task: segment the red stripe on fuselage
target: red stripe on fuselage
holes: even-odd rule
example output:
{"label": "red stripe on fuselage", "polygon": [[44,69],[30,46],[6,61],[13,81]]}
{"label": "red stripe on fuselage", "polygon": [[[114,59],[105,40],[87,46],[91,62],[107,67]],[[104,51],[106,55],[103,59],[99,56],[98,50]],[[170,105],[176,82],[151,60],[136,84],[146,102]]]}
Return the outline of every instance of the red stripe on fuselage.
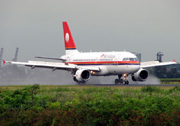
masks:
{"label": "red stripe on fuselage", "polygon": [[82,65],[140,65],[140,62],[138,61],[92,61],[88,62],[67,62],[71,64]]}

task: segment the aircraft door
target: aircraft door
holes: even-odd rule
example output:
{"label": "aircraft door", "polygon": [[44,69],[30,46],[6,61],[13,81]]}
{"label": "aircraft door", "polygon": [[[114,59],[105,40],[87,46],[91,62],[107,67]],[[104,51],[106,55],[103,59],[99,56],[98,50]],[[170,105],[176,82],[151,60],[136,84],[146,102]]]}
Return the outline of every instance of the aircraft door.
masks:
{"label": "aircraft door", "polygon": [[117,56],[114,58],[114,64],[117,65],[118,65],[118,61],[121,60],[119,58],[121,57]]}

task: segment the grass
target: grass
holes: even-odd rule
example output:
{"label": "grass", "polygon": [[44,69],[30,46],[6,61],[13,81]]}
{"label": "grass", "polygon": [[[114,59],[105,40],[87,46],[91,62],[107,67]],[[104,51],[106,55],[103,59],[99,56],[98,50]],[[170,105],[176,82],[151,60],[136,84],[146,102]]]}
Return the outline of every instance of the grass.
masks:
{"label": "grass", "polygon": [[180,78],[162,78],[160,79],[161,83],[162,84],[180,84]]}
{"label": "grass", "polygon": [[70,86],[36,85],[31,86],[4,86],[0,87],[0,124],[2,125],[178,125],[180,122],[180,87],[157,87],[153,86],[137,87],[113,87],[81,86]]}

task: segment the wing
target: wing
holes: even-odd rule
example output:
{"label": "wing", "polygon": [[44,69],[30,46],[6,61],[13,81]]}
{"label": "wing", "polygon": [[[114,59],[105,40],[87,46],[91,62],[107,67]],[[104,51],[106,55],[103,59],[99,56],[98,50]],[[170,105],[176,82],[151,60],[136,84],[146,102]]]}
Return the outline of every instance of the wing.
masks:
{"label": "wing", "polygon": [[7,61],[7,63],[19,65],[24,65],[28,67],[31,67],[32,69],[37,68],[48,68],[53,70],[53,71],[58,69],[65,70],[72,70],[83,69],[90,70],[98,72],[100,71],[100,68],[98,67],[93,67],[95,66],[89,67],[83,66],[83,67],[72,64],[63,63],[53,62],[36,61],[20,62],[19,62]]}
{"label": "wing", "polygon": [[150,61],[146,62],[141,62],[141,67],[144,68],[153,67],[158,66],[162,66],[169,65],[178,64],[174,61],[165,62],[153,61]]}
{"label": "wing", "polygon": [[46,59],[56,60],[65,61],[65,59],[58,58],[54,58],[46,57],[37,56],[34,58]]}

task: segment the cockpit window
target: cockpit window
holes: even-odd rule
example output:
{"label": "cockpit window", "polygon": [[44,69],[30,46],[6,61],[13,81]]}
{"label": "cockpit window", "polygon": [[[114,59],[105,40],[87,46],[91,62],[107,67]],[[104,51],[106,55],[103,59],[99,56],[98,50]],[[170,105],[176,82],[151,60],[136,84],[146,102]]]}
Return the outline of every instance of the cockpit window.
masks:
{"label": "cockpit window", "polygon": [[135,58],[135,61],[139,61],[139,59],[137,58]]}
{"label": "cockpit window", "polygon": [[124,58],[123,61],[140,61],[136,58]]}
{"label": "cockpit window", "polygon": [[128,61],[128,58],[124,58],[123,61]]}
{"label": "cockpit window", "polygon": [[134,58],[130,58],[129,57],[130,61],[134,61]]}

